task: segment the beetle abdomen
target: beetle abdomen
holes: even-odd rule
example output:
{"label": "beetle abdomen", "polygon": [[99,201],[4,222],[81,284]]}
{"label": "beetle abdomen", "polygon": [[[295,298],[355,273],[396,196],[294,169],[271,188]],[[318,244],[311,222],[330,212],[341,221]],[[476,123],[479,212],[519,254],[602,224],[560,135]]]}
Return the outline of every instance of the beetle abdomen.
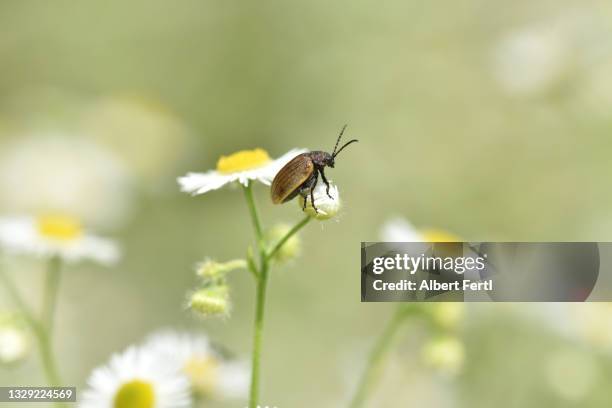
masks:
{"label": "beetle abdomen", "polygon": [[290,200],[296,196],[299,188],[310,176],[314,169],[313,163],[308,153],[304,153],[297,156],[287,163],[275,176],[271,186],[271,199],[274,204],[279,204]]}

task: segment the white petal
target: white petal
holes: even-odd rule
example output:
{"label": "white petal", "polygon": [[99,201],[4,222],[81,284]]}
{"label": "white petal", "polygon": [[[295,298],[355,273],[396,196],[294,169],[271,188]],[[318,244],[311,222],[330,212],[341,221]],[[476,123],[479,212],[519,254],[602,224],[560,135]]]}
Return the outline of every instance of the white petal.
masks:
{"label": "white petal", "polygon": [[236,179],[233,174],[224,175],[216,171],[212,170],[206,173],[189,173],[185,176],[176,179],[181,187],[181,191],[189,193],[193,195],[203,194],[209,191],[215,190],[220,188]]}

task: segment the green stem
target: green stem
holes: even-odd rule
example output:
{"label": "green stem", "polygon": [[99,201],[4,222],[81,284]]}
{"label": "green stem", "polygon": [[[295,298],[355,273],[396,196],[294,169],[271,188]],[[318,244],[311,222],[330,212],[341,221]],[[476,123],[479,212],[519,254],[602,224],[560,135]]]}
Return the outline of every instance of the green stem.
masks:
{"label": "green stem", "polygon": [[261,360],[261,355],[263,339],[266,295],[269,276],[269,268],[271,259],[283,246],[287,241],[310,221],[311,217],[306,217],[295,225],[273,248],[269,253],[266,253],[266,245],[264,239],[262,226],[257,209],[252,190],[250,182],[244,189],[246,199],[255,232],[259,254],[259,269],[249,255],[249,267],[257,281],[256,294],[256,303],[254,323],[251,386],[250,384],[249,408],[257,408],[259,404]]}
{"label": "green stem", "polygon": [[252,189],[252,184],[250,183],[244,188],[245,196],[251,217],[256,236],[257,242],[259,246],[260,252],[263,251],[263,230],[260,219],[257,209]]}
{"label": "green stem", "polygon": [[33,328],[39,325],[33,314],[31,310],[28,306],[24,301],[19,292],[16,286],[5,271],[0,267],[0,277],[12,301],[23,315],[29,325]]}
{"label": "green stem", "polygon": [[249,402],[249,408],[257,408],[259,401],[261,354],[263,336],[265,309],[265,303],[268,278],[268,260],[266,256],[262,225],[258,213],[252,190],[252,186],[250,182],[244,189],[246,199],[255,232],[259,255],[260,260],[259,271],[255,274],[257,283],[256,298],[256,305],[254,323],[253,343],[252,366]]}
{"label": "green stem", "polygon": [[55,313],[59,286],[61,274],[61,260],[59,256],[55,256],[49,259],[46,273],[45,284],[45,289],[43,297],[43,306],[41,322],[40,326],[42,330],[38,338],[43,364],[48,380],[52,386],[61,386],[62,382],[59,375],[53,351],[53,330]]}
{"label": "green stem", "polygon": [[52,336],[57,298],[61,274],[61,259],[57,256],[51,258],[49,261],[45,281],[45,290],[43,300],[42,321],[50,338]]}
{"label": "green stem", "polygon": [[401,325],[406,316],[401,307],[398,307],[394,315],[387,325],[383,332],[378,339],[370,353],[366,367],[359,382],[355,393],[349,407],[352,408],[358,408],[363,407],[371,391],[376,385],[381,376],[385,361]]}
{"label": "green stem", "polygon": [[[52,349],[52,345],[49,331],[46,324],[36,319],[35,315],[25,302],[14,283],[2,268],[0,268],[0,276],[4,285],[12,300],[24,317],[31,329],[37,341],[41,357],[43,368],[47,381],[50,386],[61,386],[62,382],[59,376]],[[59,261],[55,261],[51,260],[50,262],[57,262],[57,268],[50,268],[49,270],[58,270],[52,274],[59,273]],[[49,280],[47,280],[47,291],[49,291]],[[58,283],[55,279],[50,282]],[[59,408],[63,404],[56,404]],[[55,299],[55,295],[51,298]]]}
{"label": "green stem", "polygon": [[264,267],[260,270],[259,278],[257,283],[256,306],[254,326],[252,365],[252,371],[249,404],[249,408],[257,408],[259,401],[260,380],[261,360],[261,352],[263,336],[265,309],[265,305],[268,277],[268,267],[266,262]]}
{"label": "green stem", "polygon": [[47,380],[50,386],[57,387],[62,386],[62,382],[58,371],[52,347],[52,343],[50,334],[42,329],[37,336],[38,343],[41,355],[43,366]]}
{"label": "green stem", "polygon": [[266,256],[267,260],[270,260],[283,246],[288,240],[302,228],[312,219],[310,216],[306,216],[291,229],[274,247]]}

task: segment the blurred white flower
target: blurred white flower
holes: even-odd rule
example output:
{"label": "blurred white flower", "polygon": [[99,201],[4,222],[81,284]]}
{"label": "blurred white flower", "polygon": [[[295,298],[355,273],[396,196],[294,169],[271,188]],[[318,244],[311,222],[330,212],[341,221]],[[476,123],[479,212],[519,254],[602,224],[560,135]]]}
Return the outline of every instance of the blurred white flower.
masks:
{"label": "blurred white flower", "polygon": [[10,253],[23,254],[45,257],[60,256],[64,261],[73,262],[87,259],[108,265],[115,263],[119,260],[120,254],[118,247],[113,241],[86,233],[77,219],[61,216],[43,216],[38,218],[22,216],[0,218],[0,248]]}
{"label": "blurred white flower", "polygon": [[381,239],[386,242],[420,242],[424,240],[420,232],[409,222],[405,219],[400,217],[395,217],[386,221],[381,228],[380,235]]}
{"label": "blurred white flower", "polygon": [[286,163],[304,151],[302,150],[292,150],[275,160],[271,159],[265,150],[257,148],[253,150],[245,150],[234,153],[228,156],[223,156],[218,160],[216,170],[211,170],[205,173],[189,173],[185,176],[178,178],[178,182],[181,187],[181,191],[189,193],[193,195],[203,194],[209,191],[218,189],[226,185],[237,181],[241,184],[245,186],[252,180],[261,182],[266,185],[270,185],[274,177]]}
{"label": "blurred white flower", "polygon": [[[339,211],[341,207],[341,200],[340,200],[338,187],[330,182],[329,197],[327,193],[327,188],[324,183],[318,183],[313,192],[315,208],[313,208],[310,194],[308,194],[306,198],[300,195],[298,201],[299,208],[304,210],[304,212],[318,220],[326,220],[335,216]],[[304,203],[306,200],[306,206],[304,207]]]}
{"label": "blurred white flower", "polygon": [[422,351],[422,356],[425,364],[445,374],[454,375],[458,373],[462,369],[465,359],[465,353],[463,344],[458,338],[450,336],[446,336],[436,338],[426,343]]}
{"label": "blurred white flower", "polygon": [[6,212],[43,214],[50,213],[73,214],[89,225],[106,228],[115,225],[123,220],[131,207],[133,195],[128,175],[122,164],[114,155],[98,146],[81,138],[60,133],[46,133],[41,135],[34,134],[3,145],[0,154],[0,208]]}
{"label": "blurred white flower", "polygon": [[10,313],[2,313],[0,316],[0,364],[13,364],[24,359],[28,354],[31,348],[31,343],[30,338],[27,332],[25,323],[20,320],[18,316]]}
{"label": "blurred white flower", "polygon": [[572,55],[571,45],[564,30],[552,22],[551,23],[521,28],[507,33],[496,45],[493,54],[493,67],[494,75],[503,89],[508,93],[514,95],[533,95],[546,91],[564,77],[569,69]]}
{"label": "blurred white flower", "polygon": [[386,242],[461,242],[462,240],[457,236],[445,230],[428,228],[419,230],[408,221],[401,217],[395,217],[386,221],[383,225],[379,234],[382,240]]}
{"label": "blurred white flower", "polygon": [[154,100],[132,95],[118,95],[100,99],[85,109],[82,122],[83,131],[104,146],[106,146],[123,159],[138,176],[155,186],[159,185],[159,179],[173,173],[179,160],[189,151],[192,140],[190,132],[183,123],[168,109],[160,103]]}
{"label": "blurred white flower", "polygon": [[145,342],[145,347],[167,359],[175,361],[182,369],[189,379],[196,395],[203,398],[224,398],[237,399],[244,398],[247,394],[249,385],[250,375],[247,364],[241,361],[227,360],[216,351],[205,336],[188,333],[182,333],[169,330],[154,334]]}
{"label": "blurred white flower", "polygon": [[189,381],[185,375],[181,373],[174,359],[167,359],[147,348],[130,347],[125,352],[113,355],[107,365],[95,369],[87,381],[88,389],[83,392],[79,407],[86,408],[181,408],[191,406],[190,388]]}

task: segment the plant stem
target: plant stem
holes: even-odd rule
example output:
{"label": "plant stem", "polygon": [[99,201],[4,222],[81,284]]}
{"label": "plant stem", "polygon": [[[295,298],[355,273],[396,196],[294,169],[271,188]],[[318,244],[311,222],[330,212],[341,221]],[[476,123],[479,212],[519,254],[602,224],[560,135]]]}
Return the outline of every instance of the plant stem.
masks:
{"label": "plant stem", "polygon": [[353,398],[349,406],[351,408],[358,408],[363,407],[372,389],[374,388],[381,376],[385,361],[391,346],[406,315],[400,306],[398,307],[374,346],[370,353],[366,367],[359,382]]}
{"label": "plant stem", "polygon": [[259,246],[260,252],[263,251],[263,230],[257,209],[252,189],[252,185],[249,181],[249,184],[244,188],[245,196],[251,217],[255,232],[256,236],[257,243]]}
{"label": "plant stem", "polygon": [[269,261],[283,246],[288,240],[302,228],[312,219],[310,216],[306,216],[291,229],[274,247],[266,256]]}
{"label": "plant stem", "polygon": [[266,261],[260,272],[257,284],[256,305],[254,328],[252,366],[251,386],[250,389],[249,408],[257,408],[259,401],[260,378],[261,362],[261,351],[263,336],[265,309],[265,305],[268,277],[268,267]]}
{"label": "plant stem", "polygon": [[[37,319],[23,299],[14,283],[6,273],[0,267],[0,275],[2,281],[14,303],[23,315],[26,321],[30,327],[37,341],[41,357],[44,372],[49,386],[61,386],[62,382],[59,376],[52,349],[51,336],[50,331],[47,325]],[[53,274],[59,274],[59,262],[52,259],[50,263],[49,271],[54,271]],[[47,278],[47,292],[50,285],[56,292],[59,277],[50,281]],[[52,304],[54,304],[56,295],[50,297],[53,299]],[[64,406],[61,404],[55,404],[58,406]],[[51,263],[55,264],[51,268]],[[50,312],[45,311],[45,315]]]}
{"label": "plant stem", "polygon": [[43,306],[41,322],[40,326],[42,330],[38,338],[43,364],[48,380],[52,386],[60,386],[62,382],[59,375],[53,351],[53,333],[54,319],[61,273],[61,259],[58,255],[49,259],[46,273],[45,284],[45,290],[43,298]]}
{"label": "plant stem", "polygon": [[249,403],[249,408],[257,408],[259,401],[260,375],[261,361],[261,349],[263,337],[266,292],[268,280],[268,260],[266,256],[262,225],[258,213],[252,190],[252,186],[250,182],[244,189],[246,199],[255,232],[260,260],[259,271],[255,274],[257,283],[256,296],[256,305],[254,323],[251,384],[250,386]]}
{"label": "plant stem", "polygon": [[5,287],[12,301],[23,315],[28,323],[32,328],[36,327],[38,323],[29,307],[23,300],[16,286],[5,271],[0,267],[0,276]]}
{"label": "plant stem", "polygon": [[307,216],[295,225],[273,248],[269,253],[266,253],[266,245],[264,239],[263,230],[255,202],[251,184],[249,183],[244,189],[246,199],[255,232],[259,254],[259,269],[249,256],[249,268],[252,272],[257,282],[256,291],[256,302],[253,339],[252,370],[249,400],[249,408],[257,408],[259,403],[261,356],[263,337],[266,295],[269,276],[269,268],[271,259],[283,246],[287,241],[310,221],[311,217]]}
{"label": "plant stem", "polygon": [[49,337],[51,337],[53,331],[54,317],[61,274],[61,260],[59,257],[55,256],[48,261],[48,267],[46,272],[45,285],[45,290],[43,299],[42,322],[46,329]]}

